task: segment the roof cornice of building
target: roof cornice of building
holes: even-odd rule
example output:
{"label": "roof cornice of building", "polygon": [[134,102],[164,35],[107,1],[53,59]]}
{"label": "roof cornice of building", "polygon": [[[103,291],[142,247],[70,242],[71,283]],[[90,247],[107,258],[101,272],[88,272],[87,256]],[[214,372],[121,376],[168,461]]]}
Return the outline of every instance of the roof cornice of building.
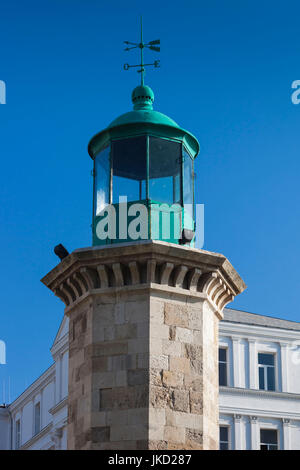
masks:
{"label": "roof cornice of building", "polygon": [[300,322],[293,321],[271,316],[263,315],[241,310],[229,308],[224,308],[224,317],[223,322],[238,323],[249,325],[262,326],[270,328],[283,329],[296,331],[300,331]]}
{"label": "roof cornice of building", "polygon": [[23,393],[18,397],[8,406],[9,410],[13,413],[15,409],[23,406],[30,398],[34,396],[36,392],[43,388],[55,379],[55,363],[53,363],[45,372],[32,383],[29,387],[25,389]]}
{"label": "roof cornice of building", "polygon": [[239,395],[249,395],[247,396],[254,395],[259,396],[265,398],[277,398],[281,399],[285,398],[297,400],[300,400],[300,394],[285,392],[265,390],[234,387],[220,386],[219,389],[220,393],[234,394],[234,395],[238,394]]}
{"label": "roof cornice of building", "polygon": [[268,341],[272,340],[273,342],[288,343],[292,341],[299,341],[300,335],[300,330],[292,330],[261,325],[255,325],[246,323],[226,321],[222,320],[219,325],[219,337],[222,337],[222,334],[227,336],[234,337],[240,337],[241,341],[243,339],[254,340],[258,337],[261,339],[267,339]]}
{"label": "roof cornice of building", "polygon": [[37,434],[32,437],[23,444],[18,450],[25,450],[27,449],[35,443],[41,438],[47,434],[49,433],[53,426],[53,423],[51,422],[46,426]]}

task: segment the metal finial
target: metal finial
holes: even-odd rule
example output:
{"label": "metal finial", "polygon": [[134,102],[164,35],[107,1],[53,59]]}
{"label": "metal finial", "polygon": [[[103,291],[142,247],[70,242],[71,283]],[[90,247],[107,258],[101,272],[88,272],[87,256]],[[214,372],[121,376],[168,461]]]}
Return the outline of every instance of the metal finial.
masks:
{"label": "metal finial", "polygon": [[160,60],[157,60],[150,64],[144,64],[143,51],[144,48],[148,48],[153,51],[160,52],[160,41],[159,39],[151,41],[148,43],[143,43],[143,37],[142,16],[141,19],[141,38],[140,43],[136,43],[125,41],[123,42],[128,46],[133,46],[131,47],[126,47],[124,51],[128,51],[136,48],[140,48],[141,54],[141,63],[136,65],[129,65],[128,63],[124,64],[124,70],[128,70],[133,67],[139,67],[141,68],[136,72],[141,73],[141,85],[144,86],[145,68],[147,66],[153,66],[156,68],[160,66]]}

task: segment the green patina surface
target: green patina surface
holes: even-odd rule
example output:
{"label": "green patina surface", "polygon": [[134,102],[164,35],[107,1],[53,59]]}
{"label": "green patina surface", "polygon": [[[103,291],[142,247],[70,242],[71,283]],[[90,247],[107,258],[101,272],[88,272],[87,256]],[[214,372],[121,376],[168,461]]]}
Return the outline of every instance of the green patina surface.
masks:
{"label": "green patina surface", "polygon": [[[154,94],[151,88],[144,85],[135,88],[132,93],[133,110],[121,115],[109,124],[107,128],[94,136],[89,143],[88,148],[88,153],[94,161],[97,154],[114,140],[146,135],[164,138],[181,142],[187,150],[192,158],[195,159],[201,149],[196,138],[189,132],[182,128],[173,120],[167,116],[157,111],[153,110]],[[178,244],[180,243],[178,234],[185,228],[195,231],[195,221],[181,206],[179,210],[173,210],[169,204],[168,209],[159,202],[148,200],[140,201],[128,202],[128,210],[131,205],[138,203],[143,204],[148,211],[148,232],[146,237],[141,237],[138,239],[158,239]],[[128,235],[124,238],[119,238],[118,233],[119,217],[120,211],[119,204],[113,204],[116,216],[117,238],[113,239],[108,237],[102,241],[97,235],[97,227],[99,222],[105,217],[105,213],[100,216],[93,215],[92,232],[93,230],[93,245],[99,245],[132,241],[137,240]],[[168,238],[164,238],[162,219],[166,214],[167,211],[170,216],[170,228],[171,232]],[[137,216],[128,216],[127,229]],[[194,238],[190,245],[194,247]]]}
{"label": "green patina surface", "polygon": [[88,148],[89,155],[94,159],[96,154],[109,143],[110,140],[114,139],[139,135],[154,135],[160,137],[165,137],[178,140],[183,142],[193,158],[195,158],[199,152],[200,148],[199,144],[196,138],[189,132],[180,127],[177,123],[167,116],[157,111],[153,110],[154,94],[150,87],[146,86],[138,86],[133,91],[132,96],[132,100],[134,107],[133,111],[128,112],[118,117],[104,130],[94,136],[89,143]]}
{"label": "green patina surface", "polygon": [[[122,208],[120,204],[113,204],[114,210],[114,215],[104,210],[103,214],[99,215],[94,218],[93,241],[94,246],[151,239],[156,240],[160,240],[172,243],[179,244],[180,238],[184,224],[184,209],[178,205],[171,205],[154,201],[143,200],[126,203]],[[127,215],[135,204],[143,205],[147,214],[146,219],[141,218],[141,211],[137,210],[133,215]],[[124,216],[126,212],[127,224],[127,234],[121,234],[119,229],[120,225],[120,217]],[[114,219],[115,231],[115,235],[112,239],[107,232],[109,227],[108,223],[108,215]],[[190,218],[184,227],[194,230],[194,222]],[[106,238],[99,238],[100,231],[103,235],[107,234]],[[129,233],[133,231],[137,236],[132,237]],[[191,246],[195,245],[193,240]],[[145,225],[141,227],[143,221]],[[121,216],[121,209],[123,212]],[[110,219],[110,225],[112,220]]]}

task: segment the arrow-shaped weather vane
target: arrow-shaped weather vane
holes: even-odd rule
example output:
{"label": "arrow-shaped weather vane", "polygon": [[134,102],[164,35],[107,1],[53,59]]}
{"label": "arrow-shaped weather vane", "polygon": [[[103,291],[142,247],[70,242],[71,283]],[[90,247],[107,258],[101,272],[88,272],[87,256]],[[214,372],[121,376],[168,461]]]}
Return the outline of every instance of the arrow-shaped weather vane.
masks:
{"label": "arrow-shaped weather vane", "polygon": [[128,51],[136,48],[140,48],[141,54],[141,63],[136,65],[124,64],[124,70],[128,70],[133,67],[140,67],[137,73],[141,73],[141,85],[144,86],[145,67],[148,66],[152,66],[152,65],[156,68],[160,66],[160,60],[157,60],[150,64],[145,64],[143,57],[143,49],[146,48],[160,53],[160,41],[159,39],[151,41],[148,43],[144,43],[143,40],[142,17],[141,18],[141,39],[140,43],[136,43],[125,41],[124,42],[127,46],[124,51]]}

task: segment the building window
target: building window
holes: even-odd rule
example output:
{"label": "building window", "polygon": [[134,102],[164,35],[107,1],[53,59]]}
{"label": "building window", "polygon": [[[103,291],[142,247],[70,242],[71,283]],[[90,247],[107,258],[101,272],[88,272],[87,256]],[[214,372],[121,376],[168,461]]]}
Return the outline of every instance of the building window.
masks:
{"label": "building window", "polygon": [[225,348],[219,348],[219,385],[222,386],[227,386],[227,349]]}
{"label": "building window", "polygon": [[219,431],[219,449],[222,450],[229,450],[229,427],[227,426],[220,426]]}
{"label": "building window", "polygon": [[37,434],[40,432],[40,403],[38,403],[35,405],[34,412],[34,433]]}
{"label": "building window", "polygon": [[278,434],[277,430],[269,429],[261,429],[260,432],[260,449],[263,450],[277,450],[278,448]]}
{"label": "building window", "polygon": [[263,390],[267,390],[274,391],[275,389],[275,358],[274,354],[264,353],[258,353],[259,373],[259,389]]}
{"label": "building window", "polygon": [[18,419],[15,423],[15,448],[18,449],[20,448],[21,442],[21,426],[20,419]]}

